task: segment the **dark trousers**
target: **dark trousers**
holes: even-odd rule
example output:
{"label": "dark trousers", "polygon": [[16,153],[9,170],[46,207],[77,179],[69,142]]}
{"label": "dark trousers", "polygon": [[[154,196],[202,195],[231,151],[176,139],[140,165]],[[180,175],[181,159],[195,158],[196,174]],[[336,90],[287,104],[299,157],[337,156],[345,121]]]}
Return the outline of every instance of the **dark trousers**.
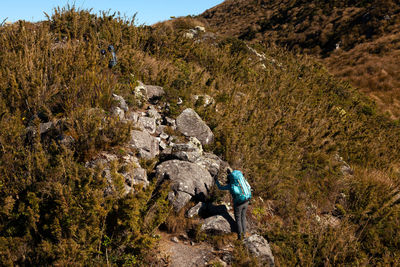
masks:
{"label": "dark trousers", "polygon": [[235,204],[234,207],[234,214],[237,226],[237,230],[238,236],[239,239],[243,238],[246,232],[246,213],[248,206],[248,201],[243,202],[245,203],[239,204]]}

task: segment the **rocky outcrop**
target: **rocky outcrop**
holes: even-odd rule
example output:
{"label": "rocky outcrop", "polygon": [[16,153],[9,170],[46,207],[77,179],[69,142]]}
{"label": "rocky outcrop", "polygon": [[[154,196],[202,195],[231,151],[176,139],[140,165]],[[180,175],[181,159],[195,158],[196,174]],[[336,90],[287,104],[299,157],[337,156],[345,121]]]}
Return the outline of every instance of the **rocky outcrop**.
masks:
{"label": "rocky outcrop", "polygon": [[200,141],[202,145],[208,145],[213,143],[214,137],[213,133],[210,129],[200,117],[193,109],[188,108],[181,113],[176,120],[177,128],[180,132],[186,136],[191,137],[196,137]]}
{"label": "rocky outcrop", "polygon": [[263,266],[271,266],[269,267],[275,266],[274,259],[271,249],[267,240],[261,236],[256,234],[253,235],[245,239],[244,240],[243,242],[245,246],[252,254],[256,256],[259,261],[264,263],[265,265]]}
{"label": "rocky outcrop", "polygon": [[208,195],[210,189],[214,182],[213,179],[207,170],[196,164],[190,162],[177,160],[170,160],[160,164],[156,169],[156,176],[159,183],[165,180],[171,180],[171,191],[169,195],[169,199],[174,207],[177,212],[184,207],[192,197],[203,198]]}

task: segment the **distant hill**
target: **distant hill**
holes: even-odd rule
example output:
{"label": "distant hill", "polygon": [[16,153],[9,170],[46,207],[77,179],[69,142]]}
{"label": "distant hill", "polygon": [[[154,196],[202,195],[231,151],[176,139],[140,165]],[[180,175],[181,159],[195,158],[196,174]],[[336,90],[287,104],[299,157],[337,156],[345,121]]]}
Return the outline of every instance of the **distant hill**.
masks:
{"label": "distant hill", "polygon": [[400,87],[399,61],[400,57],[400,5],[398,1],[388,0],[380,1],[376,0],[356,1],[302,1],[228,0],[200,15],[212,27],[223,34],[236,36],[240,39],[254,42],[259,41],[276,43],[296,51],[303,52],[317,56],[325,63],[330,71],[337,76],[348,80],[354,85],[369,93],[383,109],[390,112],[392,116],[398,118],[400,114],[400,95],[397,91]]}

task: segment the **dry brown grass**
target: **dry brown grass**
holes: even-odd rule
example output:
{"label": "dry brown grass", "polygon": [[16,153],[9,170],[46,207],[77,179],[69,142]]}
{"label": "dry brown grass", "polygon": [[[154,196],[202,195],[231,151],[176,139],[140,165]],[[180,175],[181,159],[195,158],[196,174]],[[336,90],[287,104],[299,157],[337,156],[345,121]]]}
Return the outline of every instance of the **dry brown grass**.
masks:
{"label": "dry brown grass", "polygon": [[[294,50],[299,51],[323,58],[321,62],[326,65],[333,74],[348,81],[354,86],[371,96],[377,103],[381,110],[388,112],[393,119],[398,119],[400,115],[399,91],[400,87],[400,34],[398,30],[400,26],[399,3],[391,0],[379,1],[372,0],[359,2],[345,1],[265,1],[261,0],[243,1],[235,1],[229,0],[205,12],[200,16],[210,25],[223,34],[236,36],[246,40],[276,43]],[[340,50],[335,50],[336,44],[340,44]]]}

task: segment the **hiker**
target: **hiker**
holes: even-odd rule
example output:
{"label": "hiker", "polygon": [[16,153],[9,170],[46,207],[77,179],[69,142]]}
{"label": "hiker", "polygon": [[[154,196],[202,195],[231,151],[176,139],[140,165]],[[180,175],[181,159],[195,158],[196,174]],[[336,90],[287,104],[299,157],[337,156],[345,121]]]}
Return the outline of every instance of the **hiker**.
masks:
{"label": "hiker", "polygon": [[227,185],[221,186],[217,178],[215,180],[217,187],[221,190],[229,190],[232,196],[234,204],[234,212],[235,220],[237,225],[237,229],[238,239],[242,240],[245,236],[246,230],[246,213],[251,195],[251,190],[250,186],[246,180],[241,172],[237,170],[232,171],[232,169],[228,167],[226,171],[227,173]]}

